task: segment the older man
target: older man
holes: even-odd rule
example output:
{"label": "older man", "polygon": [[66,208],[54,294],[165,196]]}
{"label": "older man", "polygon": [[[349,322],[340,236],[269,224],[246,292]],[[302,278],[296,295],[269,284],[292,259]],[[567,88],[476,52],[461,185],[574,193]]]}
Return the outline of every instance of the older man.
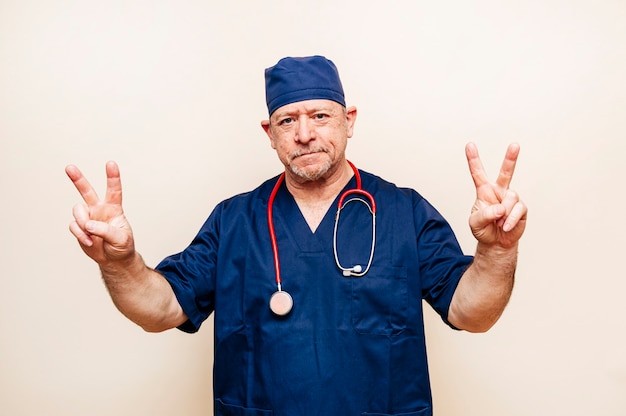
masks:
{"label": "older man", "polygon": [[214,401],[216,415],[432,415],[432,407],[424,337],[422,299],[426,300],[451,327],[474,332],[486,331],[497,321],[508,301],[513,285],[518,242],[525,228],[527,208],[509,187],[520,147],[510,145],[496,182],[488,182],[474,144],[467,144],[466,152],[477,195],[470,217],[470,227],[478,242],[474,256],[464,256],[446,220],[416,191],[398,187],[356,167],[345,158],[348,139],[352,136],[357,113],[356,107],[346,107],[343,89],[335,64],[322,56],[283,59],[265,72],[269,120],[260,122],[285,169],[283,174],[266,181],[251,192],[232,197],[217,206],[187,249],[162,261],[154,270],[148,267],[135,250],[132,231],[124,215],[119,170],[114,162],[107,163],[107,194],[102,202],[75,165],[65,169],[86,203],[75,206],[71,230],[88,256],[97,262],[115,304],[122,313],[148,331],[161,331],[175,327],[193,333],[212,312],[215,319]]}

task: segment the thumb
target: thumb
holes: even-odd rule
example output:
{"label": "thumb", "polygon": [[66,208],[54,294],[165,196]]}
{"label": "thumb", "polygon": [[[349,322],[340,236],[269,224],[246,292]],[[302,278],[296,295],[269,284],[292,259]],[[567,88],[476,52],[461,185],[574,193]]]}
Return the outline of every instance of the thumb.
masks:
{"label": "thumb", "polygon": [[122,252],[128,252],[133,250],[132,236],[132,232],[126,221],[120,226],[118,225],[112,225],[111,223],[93,220],[88,220],[85,225],[85,228],[88,233],[94,236],[100,237],[105,242],[111,246],[117,251]]}
{"label": "thumb", "polygon": [[495,204],[486,207],[475,212],[470,216],[470,225],[472,229],[478,229],[483,228],[492,223],[501,219],[506,215],[506,211],[503,205],[499,204]]}

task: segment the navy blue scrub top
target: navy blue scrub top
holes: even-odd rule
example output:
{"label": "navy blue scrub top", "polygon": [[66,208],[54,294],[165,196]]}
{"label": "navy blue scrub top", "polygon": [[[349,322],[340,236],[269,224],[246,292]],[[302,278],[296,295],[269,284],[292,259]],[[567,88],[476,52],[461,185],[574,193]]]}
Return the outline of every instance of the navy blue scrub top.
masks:
{"label": "navy blue scrub top", "polygon": [[[190,245],[182,252],[165,259],[156,268],[171,284],[188,319],[179,329],[194,333],[209,315],[214,311],[215,331],[214,385],[215,415],[327,416],[332,415],[433,415],[424,336],[422,299],[426,300],[446,322],[452,296],[461,276],[473,259],[463,254],[449,225],[437,211],[414,190],[398,187],[366,172],[361,172],[363,188],[375,197],[377,208],[376,245],[371,269],[364,277],[344,277],[335,262],[332,242],[337,200],[313,234],[284,183],[274,201],[274,221],[279,253],[283,289],[291,294],[295,306],[285,318],[276,316],[269,310],[269,298],[277,290],[267,218],[267,200],[278,177],[267,181],[253,191],[224,201],[217,206]],[[338,255],[342,266],[367,265],[371,241],[371,214],[363,203],[350,203],[342,210],[338,230]],[[346,189],[355,188],[353,177]]]}

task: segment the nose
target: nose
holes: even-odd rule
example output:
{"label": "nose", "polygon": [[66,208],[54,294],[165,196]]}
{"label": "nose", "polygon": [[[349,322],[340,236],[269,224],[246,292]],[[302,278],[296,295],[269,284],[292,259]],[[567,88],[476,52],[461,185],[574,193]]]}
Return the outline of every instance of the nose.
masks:
{"label": "nose", "polygon": [[300,143],[305,144],[315,139],[315,130],[313,125],[309,117],[303,116],[299,118],[295,136],[295,141]]}

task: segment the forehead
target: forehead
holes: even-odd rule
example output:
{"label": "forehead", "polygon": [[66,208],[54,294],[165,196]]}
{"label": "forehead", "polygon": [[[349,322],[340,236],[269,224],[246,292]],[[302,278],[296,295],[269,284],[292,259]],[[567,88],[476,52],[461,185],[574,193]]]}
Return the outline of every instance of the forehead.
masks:
{"label": "forehead", "polygon": [[332,100],[320,99],[308,100],[291,103],[278,108],[272,115],[271,118],[278,118],[286,116],[292,116],[296,114],[302,114],[313,113],[319,111],[324,111],[334,113],[340,111],[343,107],[342,105]]}

